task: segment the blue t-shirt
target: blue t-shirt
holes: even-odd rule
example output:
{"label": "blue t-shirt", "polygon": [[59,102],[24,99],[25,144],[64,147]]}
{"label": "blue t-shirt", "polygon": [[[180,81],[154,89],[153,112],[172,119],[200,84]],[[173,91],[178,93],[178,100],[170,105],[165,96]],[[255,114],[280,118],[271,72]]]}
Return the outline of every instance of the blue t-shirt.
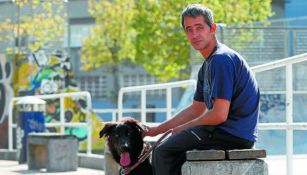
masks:
{"label": "blue t-shirt", "polygon": [[259,118],[259,102],[260,94],[256,80],[252,72],[246,62],[240,54],[218,42],[217,46],[211,55],[203,64],[199,71],[198,75],[197,88],[194,96],[194,100],[204,102],[209,110],[212,109],[214,102],[214,98],[230,100],[230,107],[227,119],[225,122],[217,126],[219,128],[235,136],[252,141],[256,141],[258,132],[257,131],[257,125]]}

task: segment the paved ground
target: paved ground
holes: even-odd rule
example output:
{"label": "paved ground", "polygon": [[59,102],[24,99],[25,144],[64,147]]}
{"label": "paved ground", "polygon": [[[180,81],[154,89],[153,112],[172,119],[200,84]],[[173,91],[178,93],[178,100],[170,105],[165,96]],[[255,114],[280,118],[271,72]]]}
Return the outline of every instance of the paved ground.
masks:
{"label": "paved ground", "polygon": [[19,175],[23,174],[30,175],[71,175],[104,175],[104,171],[100,170],[89,169],[85,168],[78,168],[77,171],[61,172],[56,172],[50,173],[45,171],[47,170],[36,171],[28,170],[28,168],[26,164],[19,165],[17,161],[14,161],[0,160],[0,175]]}
{"label": "paved ground", "polygon": [[[60,172],[49,173],[45,171],[29,171],[26,164],[20,165],[19,165],[17,161],[14,161],[0,160],[0,175],[18,175],[22,174],[31,175],[81,175],[104,175],[104,171],[84,168],[80,168],[79,167],[77,171],[66,172],[58,173]],[[286,175],[286,161],[285,156],[271,156],[265,159],[268,164],[269,168],[269,175]],[[307,175],[307,155],[303,155],[299,156],[294,156],[293,165],[293,175]]]}

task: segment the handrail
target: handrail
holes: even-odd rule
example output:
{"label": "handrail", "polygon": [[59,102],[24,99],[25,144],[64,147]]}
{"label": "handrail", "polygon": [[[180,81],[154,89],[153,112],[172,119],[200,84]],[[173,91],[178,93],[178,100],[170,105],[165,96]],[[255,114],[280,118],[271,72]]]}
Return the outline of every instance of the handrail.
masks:
{"label": "handrail", "polygon": [[[64,132],[65,127],[79,127],[83,126],[87,127],[87,136],[88,134],[87,141],[87,154],[91,154],[91,149],[92,145],[91,141],[92,131],[92,123],[91,116],[90,112],[92,108],[92,102],[90,93],[83,91],[85,92],[80,92],[62,93],[58,94],[42,95],[36,95],[35,97],[42,99],[49,99],[60,98],[60,104],[61,108],[60,117],[60,122],[54,123],[46,123],[46,127],[53,127],[57,126],[61,127],[61,133],[65,133]],[[64,98],[67,97],[81,97],[79,96],[84,96],[86,97],[87,105],[87,123],[83,123],[81,122],[77,123],[65,122],[64,109]],[[13,123],[13,113],[14,103],[24,97],[16,97],[12,98],[9,104],[8,126],[8,147],[9,151],[13,151],[13,128],[18,126],[17,125]]]}
{"label": "handrail", "polygon": [[303,62],[303,61],[307,61],[307,53],[303,53],[305,54],[302,54],[283,59],[275,61],[261,65],[255,66],[251,68],[254,73],[256,74],[261,72],[270,70],[278,68],[285,67],[286,69],[286,92],[285,90],[286,96],[286,122],[284,123],[260,123],[259,125],[259,129],[270,129],[277,130],[281,129],[286,130],[286,146],[287,168],[287,175],[292,175],[293,173],[293,129],[307,130],[307,123],[293,123],[293,96],[294,92],[293,87],[293,69],[292,71],[293,64]]}
{"label": "handrail", "polygon": [[291,123],[285,123],[278,122],[274,123],[260,123],[259,125],[259,129],[262,130],[288,130],[294,128],[298,130],[307,130],[307,122]]}
{"label": "handrail", "polygon": [[254,73],[257,73],[278,68],[285,66],[287,66],[289,64],[293,64],[305,61],[307,60],[307,53],[303,53],[305,54],[302,54],[290,57],[267,63],[260,65],[259,65],[252,67],[251,68]]}
{"label": "handrail", "polygon": [[124,93],[141,91],[141,122],[146,123],[146,114],[147,110],[146,105],[146,91],[151,90],[165,89],[166,91],[166,109],[167,107],[166,115],[167,119],[171,118],[172,114],[172,103],[171,105],[172,88],[180,87],[185,86],[191,86],[196,87],[196,81],[194,80],[185,80],[181,81],[166,83],[147,85],[139,86],[125,87],[121,88],[119,92],[118,99],[118,118],[120,119],[122,118],[123,110],[123,97]]}
{"label": "handrail", "polygon": [[[112,108],[114,109],[93,109],[93,112],[97,114],[103,114],[107,113],[111,114],[112,118],[111,122],[112,121],[114,122],[118,120],[117,118],[118,114],[118,109]],[[165,112],[165,113],[169,110],[166,108],[146,108],[146,111],[151,113],[155,113],[160,112],[160,113]],[[141,113],[142,109],[140,108],[126,108],[121,111],[124,113]],[[175,108],[172,108],[171,111],[174,112],[175,110]]]}

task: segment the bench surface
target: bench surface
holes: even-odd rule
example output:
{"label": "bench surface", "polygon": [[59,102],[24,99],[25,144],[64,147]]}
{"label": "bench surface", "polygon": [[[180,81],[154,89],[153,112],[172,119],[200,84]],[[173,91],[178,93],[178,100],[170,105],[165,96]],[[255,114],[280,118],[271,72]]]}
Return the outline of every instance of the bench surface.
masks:
{"label": "bench surface", "polygon": [[262,149],[239,149],[235,150],[225,150],[227,151],[221,150],[195,150],[187,151],[186,154],[187,160],[195,161],[204,160],[241,160],[250,159],[265,158],[266,156],[266,151]]}
{"label": "bench surface", "polygon": [[250,159],[265,158],[266,156],[266,151],[262,149],[239,149],[237,150],[227,150],[226,153],[226,158],[230,160],[239,160]]}

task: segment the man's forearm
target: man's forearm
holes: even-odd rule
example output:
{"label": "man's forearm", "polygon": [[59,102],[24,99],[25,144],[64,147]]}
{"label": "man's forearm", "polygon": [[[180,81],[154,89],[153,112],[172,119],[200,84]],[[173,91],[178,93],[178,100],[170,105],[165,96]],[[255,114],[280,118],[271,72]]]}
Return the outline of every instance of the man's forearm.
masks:
{"label": "man's forearm", "polygon": [[192,120],[193,120],[201,115],[204,111],[200,110],[196,110],[196,109],[192,107],[192,105],[187,108],[183,110],[176,114],[173,118],[169,120],[164,122],[158,126],[159,132],[161,133],[165,132],[170,129],[175,128],[178,126],[182,125]]}
{"label": "man's forearm", "polygon": [[173,134],[179,133],[179,132],[195,126],[206,125],[217,125],[222,123],[219,119],[218,121],[213,111],[208,111],[200,116],[195,118],[192,120],[188,121],[185,123],[181,125],[176,126],[173,132]]}
{"label": "man's forearm", "polygon": [[218,125],[226,121],[228,114],[230,103],[229,101],[221,99],[216,99],[213,109],[202,114],[191,120],[187,122],[182,125],[178,125],[175,132],[176,133],[181,132],[179,131],[184,130],[194,126],[205,125]]}

